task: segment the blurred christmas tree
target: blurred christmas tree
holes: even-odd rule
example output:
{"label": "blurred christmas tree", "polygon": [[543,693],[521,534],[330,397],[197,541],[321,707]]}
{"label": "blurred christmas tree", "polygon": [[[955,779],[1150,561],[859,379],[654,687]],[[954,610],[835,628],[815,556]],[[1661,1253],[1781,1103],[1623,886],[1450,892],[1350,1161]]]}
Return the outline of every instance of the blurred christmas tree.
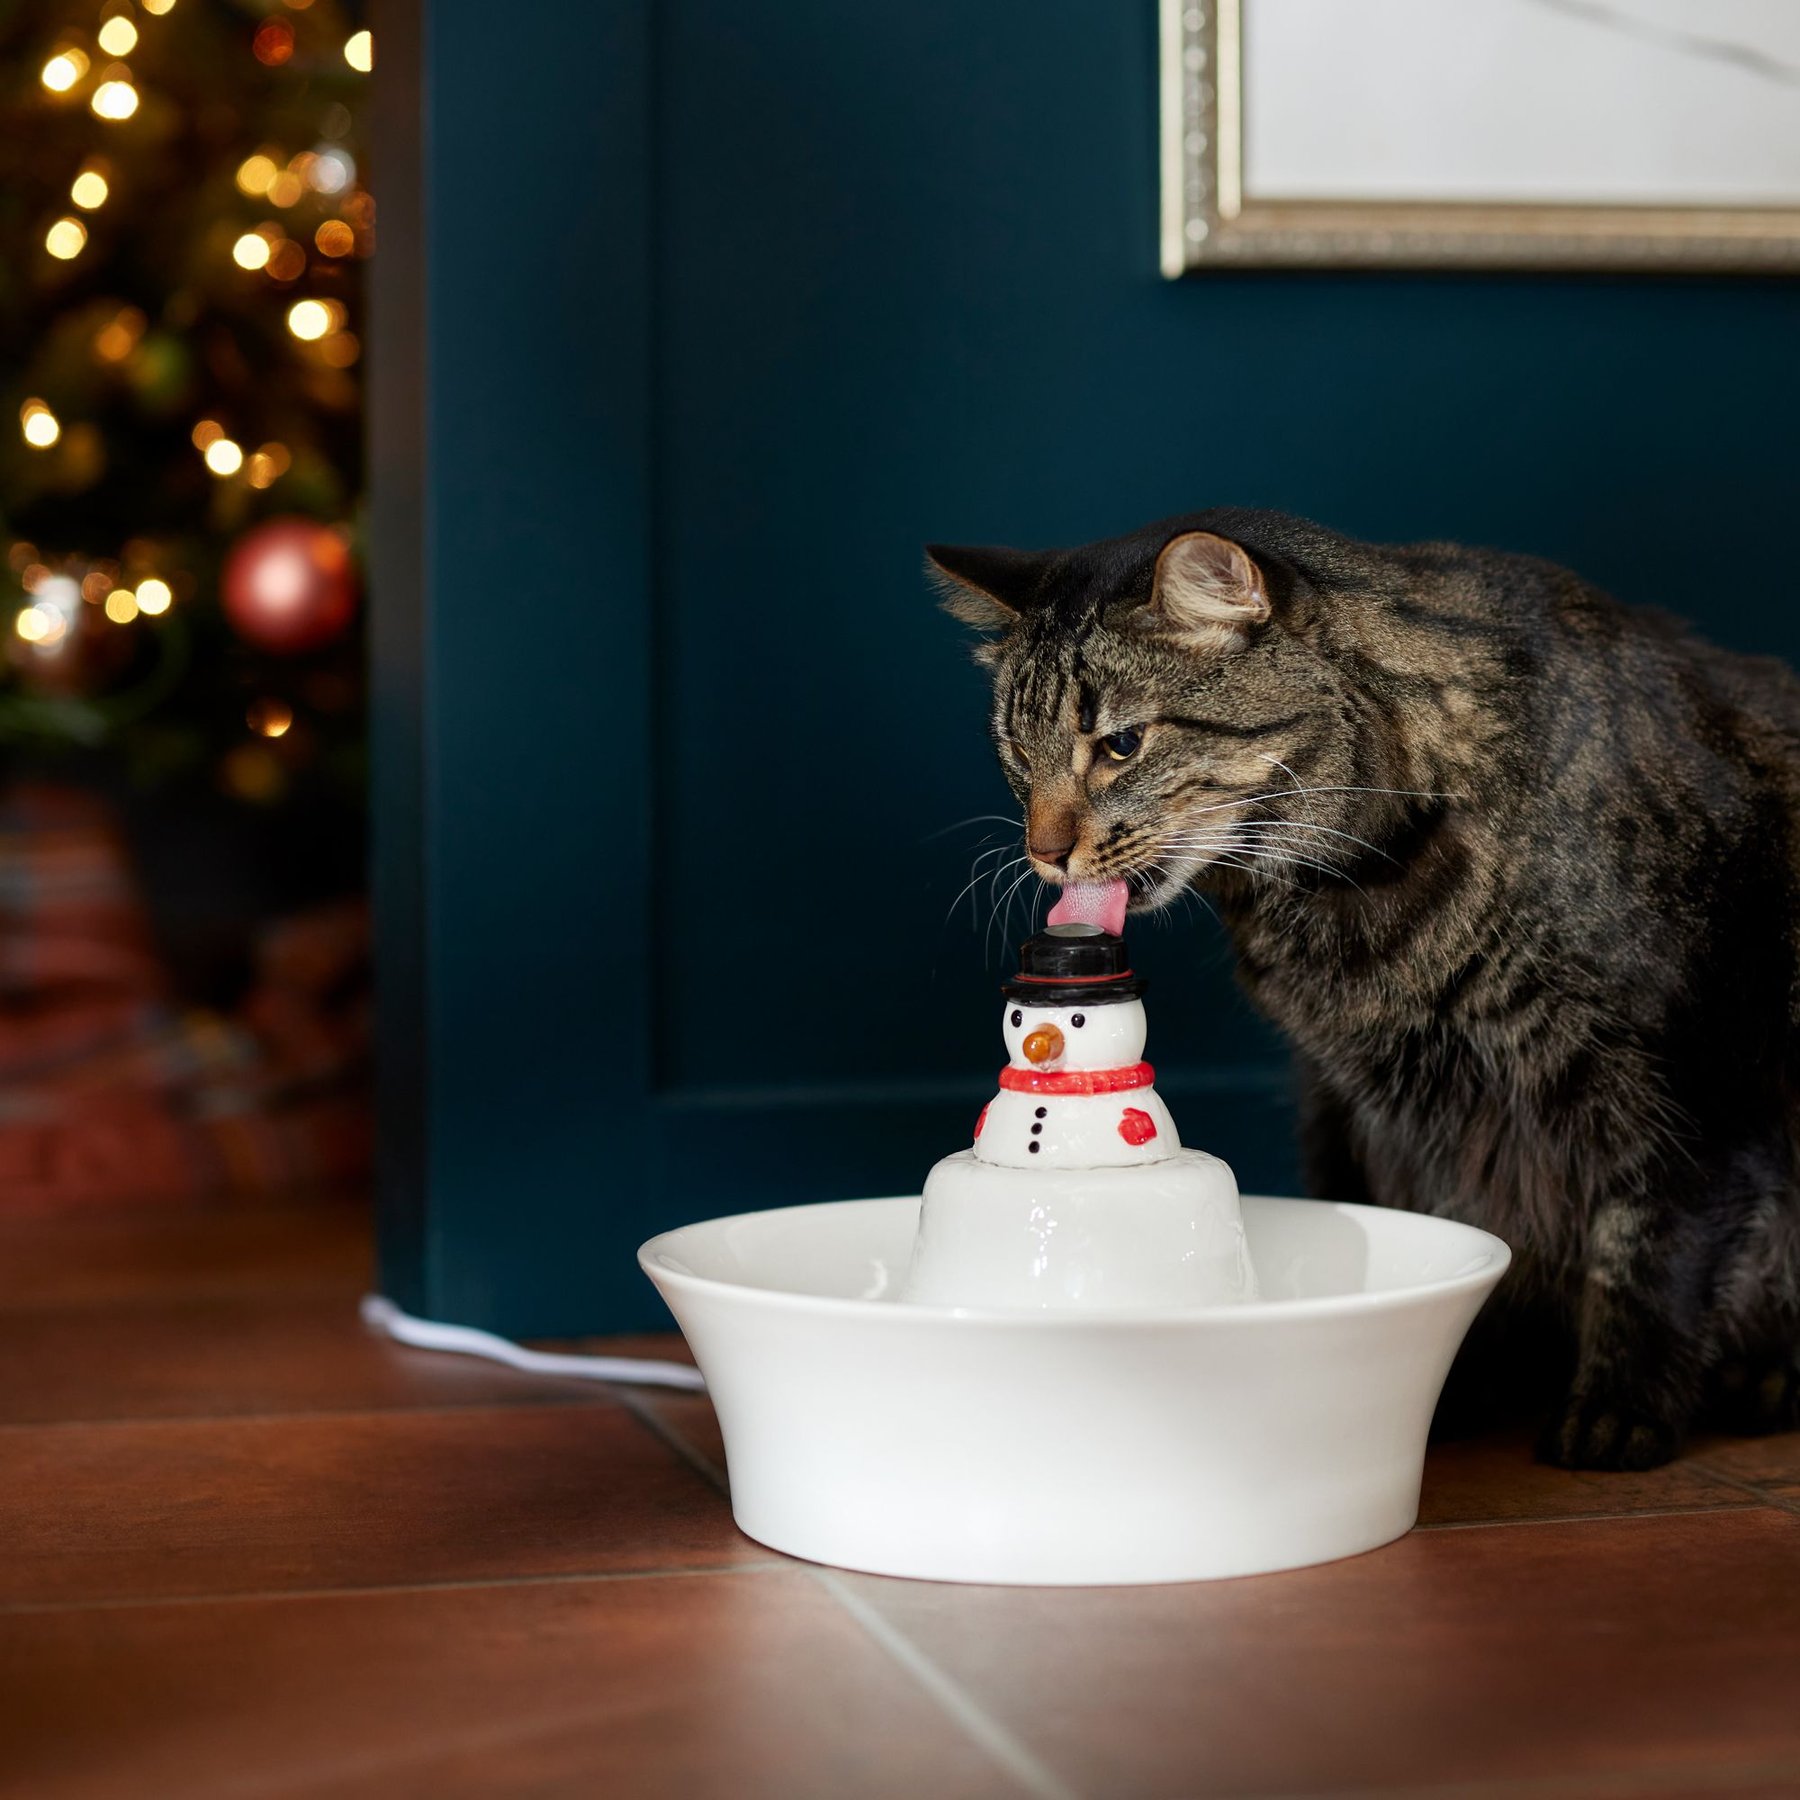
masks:
{"label": "blurred christmas tree", "polygon": [[373,53],[369,34],[338,0],[59,0],[33,5],[0,4],[0,56],[12,91],[0,167],[0,312],[11,372],[0,440],[0,520],[9,567],[0,573],[0,745],[11,764],[105,768],[142,793],[209,795],[264,819],[338,817],[349,845],[361,842],[363,675],[355,613],[362,471],[358,369],[362,261],[374,246],[374,204],[362,180],[360,118]]}

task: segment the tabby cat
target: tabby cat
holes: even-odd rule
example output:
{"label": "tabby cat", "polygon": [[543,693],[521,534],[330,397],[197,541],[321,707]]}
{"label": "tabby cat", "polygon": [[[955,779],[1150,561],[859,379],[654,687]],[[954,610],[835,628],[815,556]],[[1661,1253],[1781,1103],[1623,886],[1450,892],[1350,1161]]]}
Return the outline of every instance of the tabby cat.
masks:
{"label": "tabby cat", "polygon": [[1067,551],[934,547],[927,553],[952,613],[994,635],[978,653],[993,673],[992,740],[1025,816],[1028,855],[1046,883],[1126,883],[1134,912],[1199,889],[1225,922],[1246,990],[1295,1047],[1309,1181],[1317,1194],[1429,1211],[1493,1229],[1516,1249],[1490,1367],[1518,1371],[1547,1351],[1557,1373],[1541,1454],[1568,1467],[1643,1468],[1668,1460],[1698,1418],[1756,1431],[1800,1425],[1800,1197],[1796,1190],[1800,881],[1800,680],[1777,663],[1711,648],[1664,615],[1626,607],[1553,563],[1443,543],[1379,547],[1272,512],[1217,508]]}

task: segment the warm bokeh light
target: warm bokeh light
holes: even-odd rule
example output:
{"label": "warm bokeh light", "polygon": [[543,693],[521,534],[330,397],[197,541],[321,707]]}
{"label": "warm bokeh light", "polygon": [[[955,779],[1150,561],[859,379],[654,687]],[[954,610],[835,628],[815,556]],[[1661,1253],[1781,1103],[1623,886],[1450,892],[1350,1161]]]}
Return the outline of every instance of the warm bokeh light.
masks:
{"label": "warm bokeh light", "polygon": [[299,175],[290,170],[281,170],[272,177],[266,192],[271,203],[279,207],[291,207],[300,200],[304,192],[304,185]]}
{"label": "warm bokeh light", "polygon": [[129,79],[123,75],[104,81],[95,91],[90,103],[92,111],[102,119],[112,122],[123,121],[133,116],[139,106],[139,95]]}
{"label": "warm bokeh light", "polygon": [[26,444],[37,449],[47,448],[56,443],[61,434],[60,423],[46,403],[36,397],[25,400],[20,411],[21,432]]}
{"label": "warm bokeh light", "polygon": [[62,633],[63,626],[60,617],[50,609],[38,606],[27,606],[16,615],[14,628],[19,638],[28,643],[40,644],[52,641]]}
{"label": "warm bokeh light", "polygon": [[234,243],[232,253],[234,262],[241,268],[251,271],[262,269],[270,261],[271,249],[269,239],[257,232],[249,232],[240,236]]}
{"label": "warm bokeh light", "polygon": [[132,352],[147,327],[147,319],[142,311],[134,307],[124,307],[97,333],[94,342],[95,353],[103,360],[109,362],[121,362]]}
{"label": "warm bokeh light", "polygon": [[153,15],[162,16],[173,10],[176,0],[140,0],[143,10]]}
{"label": "warm bokeh light", "polygon": [[330,219],[323,222],[316,231],[314,241],[321,254],[336,258],[351,255],[355,244],[355,235],[351,226],[341,219]]}
{"label": "warm bokeh light", "polygon": [[115,588],[107,595],[103,609],[107,618],[117,624],[128,624],[136,618],[140,610],[136,594],[130,588]]}
{"label": "warm bokeh light", "polygon": [[252,50],[257,60],[270,67],[281,66],[292,57],[295,41],[294,28],[284,19],[268,19],[256,29],[252,42]]}
{"label": "warm bokeh light", "polygon": [[116,16],[105,21],[100,28],[97,40],[100,48],[111,56],[120,57],[128,55],[137,45],[139,35],[135,26],[128,17]]}
{"label": "warm bokeh light", "polygon": [[59,219],[48,229],[44,245],[51,255],[61,260],[70,260],[79,255],[87,242],[87,229],[81,221],[71,216]]}
{"label": "warm bokeh light", "polygon": [[167,612],[172,604],[173,594],[171,585],[157,577],[148,577],[140,582],[136,590],[136,602],[139,610],[146,615],[156,616]]}
{"label": "warm bokeh light", "polygon": [[62,93],[70,91],[88,70],[90,60],[79,48],[70,48],[53,55],[43,66],[40,75],[42,85],[53,92]]}
{"label": "warm bokeh light", "polygon": [[367,73],[372,70],[374,58],[372,31],[365,29],[357,32],[348,39],[344,47],[344,56],[347,63],[358,72]]}
{"label": "warm bokeh light", "polygon": [[319,356],[330,366],[336,368],[347,368],[354,364],[360,355],[360,342],[354,334],[346,331],[339,331],[327,337],[319,346]]}
{"label": "warm bokeh light", "polygon": [[297,280],[306,271],[307,260],[304,248],[300,243],[290,239],[284,239],[273,246],[266,271],[271,278],[285,282]]}
{"label": "warm bokeh light", "polygon": [[70,197],[74,204],[85,210],[92,211],[102,206],[108,198],[109,186],[105,176],[95,168],[85,168],[76,177],[71,185]]}
{"label": "warm bokeh light", "polygon": [[210,418],[201,418],[193,427],[190,434],[191,441],[197,449],[203,452],[213,443],[225,436],[224,428],[219,422]]}
{"label": "warm bokeh light", "polygon": [[246,711],[246,721],[252,731],[265,738],[280,738],[291,728],[294,718],[293,709],[280,698],[266,697],[253,702]]}
{"label": "warm bokeh light", "polygon": [[345,191],[355,178],[356,166],[349,153],[340,146],[327,144],[311,154],[304,170],[295,170],[302,173],[310,186],[318,192],[334,195]]}
{"label": "warm bokeh light", "polygon": [[268,155],[259,151],[245,159],[238,167],[235,178],[237,187],[247,196],[256,197],[265,194],[278,171],[278,164]]}
{"label": "warm bokeh light", "polygon": [[304,341],[317,341],[333,329],[334,321],[330,308],[319,300],[307,299],[295,302],[289,309],[287,315],[287,327],[295,337]]}
{"label": "warm bokeh light", "polygon": [[240,446],[228,437],[220,436],[206,445],[203,455],[206,466],[215,476],[228,477],[236,474],[244,463],[244,454]]}

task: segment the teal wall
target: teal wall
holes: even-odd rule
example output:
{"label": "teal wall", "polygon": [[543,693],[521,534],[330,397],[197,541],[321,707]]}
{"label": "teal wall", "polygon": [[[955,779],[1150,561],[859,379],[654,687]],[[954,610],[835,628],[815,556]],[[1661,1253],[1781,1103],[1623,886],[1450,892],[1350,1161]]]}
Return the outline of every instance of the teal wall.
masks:
{"label": "teal wall", "polygon": [[[427,1311],[516,1331],[635,1328],[660,1317],[630,1253],[647,1232],[679,1220],[795,1199],[908,1190],[965,1133],[998,1065],[997,942],[950,905],[985,827],[932,834],[1008,802],[983,742],[981,685],[919,575],[926,539],[1068,543],[1213,502],[1283,506],[1369,537],[1455,536],[1560,557],[1628,597],[1674,606],[1729,642],[1800,656],[1786,535],[1799,499],[1800,301],[1791,283],[1530,277],[1211,275],[1168,284],[1157,275],[1154,28],[1151,0],[919,0],[879,9],[808,0],[561,0],[529,9],[434,8],[425,27],[397,0],[382,45],[389,143],[375,346],[391,359],[377,398],[377,854],[384,1003],[384,1281]],[[1296,1181],[1279,1048],[1237,1000],[1217,930],[1194,909],[1135,935],[1152,984],[1152,1050],[1187,1138],[1229,1155],[1248,1187]]]}

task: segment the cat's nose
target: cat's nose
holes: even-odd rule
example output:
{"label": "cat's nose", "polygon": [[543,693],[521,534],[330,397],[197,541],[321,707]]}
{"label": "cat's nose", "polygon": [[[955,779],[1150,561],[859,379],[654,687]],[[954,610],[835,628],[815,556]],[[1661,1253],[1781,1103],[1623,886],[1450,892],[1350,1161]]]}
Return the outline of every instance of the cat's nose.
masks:
{"label": "cat's nose", "polygon": [[1046,841],[1034,838],[1028,840],[1028,851],[1034,859],[1064,869],[1077,841],[1073,834],[1064,841]]}

